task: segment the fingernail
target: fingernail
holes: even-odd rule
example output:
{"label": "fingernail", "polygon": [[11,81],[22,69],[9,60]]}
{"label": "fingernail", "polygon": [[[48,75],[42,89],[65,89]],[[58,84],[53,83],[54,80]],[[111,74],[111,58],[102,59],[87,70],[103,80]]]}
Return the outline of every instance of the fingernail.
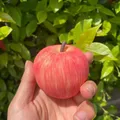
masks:
{"label": "fingernail", "polygon": [[89,93],[93,96],[95,95],[95,89],[92,85],[88,85],[86,88]]}
{"label": "fingernail", "polygon": [[77,115],[75,115],[74,120],[87,120],[87,116],[86,112],[82,111],[79,112],[75,114]]}
{"label": "fingernail", "polygon": [[26,61],[25,66],[25,70],[27,68],[29,61]]}

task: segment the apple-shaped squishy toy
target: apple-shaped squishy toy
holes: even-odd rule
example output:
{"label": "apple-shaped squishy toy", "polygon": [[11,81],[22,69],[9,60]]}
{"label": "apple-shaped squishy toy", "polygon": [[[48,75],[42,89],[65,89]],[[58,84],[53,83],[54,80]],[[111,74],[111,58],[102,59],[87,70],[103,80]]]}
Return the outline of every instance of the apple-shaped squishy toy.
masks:
{"label": "apple-shaped squishy toy", "polygon": [[78,94],[80,90],[80,86],[87,80],[89,72],[89,64],[87,59],[83,52],[79,49],[72,45],[66,45],[65,41],[64,43],[63,41],[62,45],[56,45],[48,46],[41,50],[36,56],[34,60],[33,67],[33,69],[36,81],[39,87],[49,96],[60,99],[65,99],[70,98]]}

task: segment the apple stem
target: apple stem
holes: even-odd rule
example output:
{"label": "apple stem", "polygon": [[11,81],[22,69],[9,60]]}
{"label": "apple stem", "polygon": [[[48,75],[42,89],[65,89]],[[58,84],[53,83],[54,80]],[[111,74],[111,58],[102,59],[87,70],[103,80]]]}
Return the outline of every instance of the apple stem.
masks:
{"label": "apple stem", "polygon": [[64,52],[64,47],[65,49],[66,42],[63,42],[60,49],[60,52]]}

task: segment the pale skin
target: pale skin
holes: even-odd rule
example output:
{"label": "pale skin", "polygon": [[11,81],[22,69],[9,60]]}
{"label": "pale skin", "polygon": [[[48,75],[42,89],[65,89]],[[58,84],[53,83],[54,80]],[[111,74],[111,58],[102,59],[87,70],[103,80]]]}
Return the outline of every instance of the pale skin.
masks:
{"label": "pale skin", "polygon": [[[97,88],[96,84],[92,81],[89,80],[84,83],[80,88],[80,93],[77,95],[69,99],[63,100],[53,98],[48,96],[37,86],[33,73],[33,68],[32,70],[33,64],[33,63],[29,61],[27,61],[25,65],[25,70],[21,80],[21,82],[17,91],[14,97],[9,106],[8,111],[8,116],[7,120],[92,120],[95,116],[95,111],[93,105],[89,101],[95,94],[97,90]],[[92,60],[92,54],[90,53],[85,53],[86,56],[89,62],[90,64]]]}

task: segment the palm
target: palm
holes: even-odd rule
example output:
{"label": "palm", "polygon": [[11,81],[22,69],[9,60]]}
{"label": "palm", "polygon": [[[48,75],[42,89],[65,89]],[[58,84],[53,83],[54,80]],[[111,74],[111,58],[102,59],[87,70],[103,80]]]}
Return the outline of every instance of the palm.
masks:
{"label": "palm", "polygon": [[[22,115],[18,115],[21,116],[23,116],[22,120],[25,120],[27,118],[29,120],[49,120],[47,119],[52,120],[73,120],[73,116],[77,109],[77,107],[78,103],[76,98],[77,96],[73,98],[65,100],[61,100],[48,97],[42,90],[37,90],[33,100],[21,110],[22,111],[18,113]],[[23,115],[24,113],[24,117]]]}

